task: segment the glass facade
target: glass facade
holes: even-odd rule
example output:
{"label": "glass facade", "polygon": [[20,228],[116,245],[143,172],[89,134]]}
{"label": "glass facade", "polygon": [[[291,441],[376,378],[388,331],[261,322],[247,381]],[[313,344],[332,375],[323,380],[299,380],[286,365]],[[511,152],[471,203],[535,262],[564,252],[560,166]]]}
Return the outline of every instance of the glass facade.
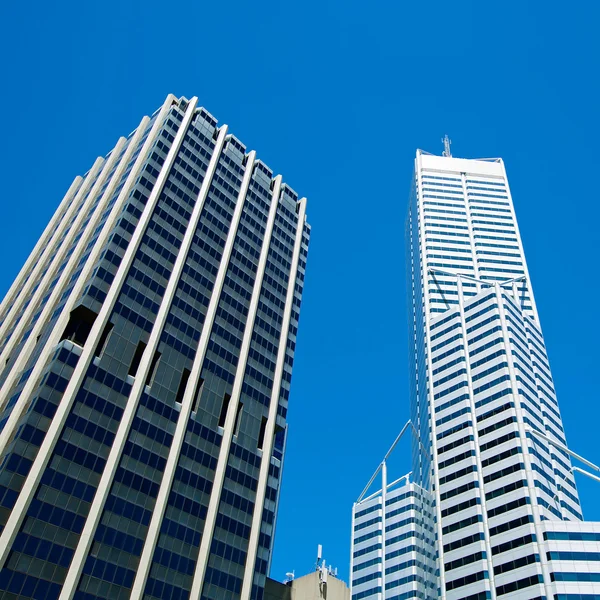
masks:
{"label": "glass facade", "polygon": [[[433,495],[432,523],[436,540],[438,595],[452,600],[465,598],[481,600],[503,596],[523,598],[556,598],[573,592],[572,575],[559,576],[556,565],[568,555],[552,553],[546,532],[556,525],[566,531],[595,531],[597,524],[584,523],[569,456],[562,448],[566,441],[503,160],[473,160],[434,156],[418,150],[406,229],[410,315],[411,383],[411,417],[419,436],[414,442],[413,471],[414,481]],[[589,545],[586,558],[586,593],[593,589],[600,567],[588,558],[594,553]]]}
{"label": "glass facade", "polygon": [[437,598],[437,584],[432,505],[432,495],[420,486],[408,481],[408,477],[390,484],[378,492],[354,504],[352,513],[351,594],[353,600],[368,599],[377,600],[385,598],[396,599],[415,597],[424,600],[431,600]]}
{"label": "glass facade", "polygon": [[152,599],[261,599],[270,561],[286,433],[286,417],[310,230],[305,217],[306,200],[300,198],[194,100],[169,96],[163,106],[72,185],[49,227],[0,308],[0,452],[0,590],[3,598]]}

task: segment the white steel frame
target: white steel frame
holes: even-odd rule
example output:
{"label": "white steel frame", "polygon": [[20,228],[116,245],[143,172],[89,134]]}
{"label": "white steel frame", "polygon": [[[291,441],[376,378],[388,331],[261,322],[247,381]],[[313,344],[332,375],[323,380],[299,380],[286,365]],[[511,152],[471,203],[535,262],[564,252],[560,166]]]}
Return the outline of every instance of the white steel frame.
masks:
{"label": "white steel frame", "polygon": [[[382,534],[382,591],[380,594],[381,599],[385,598],[386,570],[385,552],[386,552],[385,542],[386,519],[386,502],[387,492],[399,484],[403,481],[409,483],[412,472],[408,473],[388,484],[387,481],[387,460],[405,433],[410,427],[422,449],[424,451],[419,435],[411,420],[408,420],[402,428],[400,432],[384,456],[381,462],[369,480],[367,484],[353,505],[352,514],[351,566],[350,569],[350,594],[352,594],[352,565],[354,542],[354,516],[358,505],[371,499],[381,495],[382,499],[382,522],[381,526]],[[365,496],[373,483],[381,471],[382,486],[379,490],[366,497]]]}

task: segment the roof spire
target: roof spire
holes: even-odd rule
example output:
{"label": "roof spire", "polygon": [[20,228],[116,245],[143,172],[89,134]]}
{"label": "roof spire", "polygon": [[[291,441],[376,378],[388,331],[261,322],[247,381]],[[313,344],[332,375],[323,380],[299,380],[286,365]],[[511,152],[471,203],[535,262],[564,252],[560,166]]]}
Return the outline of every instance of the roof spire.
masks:
{"label": "roof spire", "polygon": [[447,157],[451,157],[450,145],[452,143],[447,134],[442,139],[442,141],[444,145],[444,150],[442,156]]}

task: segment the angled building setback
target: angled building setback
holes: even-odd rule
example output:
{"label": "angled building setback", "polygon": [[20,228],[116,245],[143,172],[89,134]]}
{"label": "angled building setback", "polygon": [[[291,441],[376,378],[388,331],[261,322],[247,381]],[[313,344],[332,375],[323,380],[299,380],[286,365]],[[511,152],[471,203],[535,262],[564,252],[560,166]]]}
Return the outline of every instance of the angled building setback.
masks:
{"label": "angled building setback", "polygon": [[[598,524],[584,523],[564,431],[504,164],[501,159],[470,160],[450,157],[449,144],[442,158],[418,150],[406,228],[411,362],[411,420],[417,432],[413,444],[413,481],[433,496],[431,523],[435,536],[439,596],[449,600],[468,599],[483,600],[500,598],[578,600],[597,598],[600,593],[600,560],[594,561]],[[578,555],[560,552],[566,540],[586,539]],[[416,597],[427,598],[427,590],[421,587]],[[405,598],[386,592],[382,598]]]}
{"label": "angled building setback", "polygon": [[426,600],[434,600],[437,596],[437,586],[431,494],[409,480],[409,475],[389,484],[384,481],[382,489],[355,503],[352,514],[352,535],[350,576],[352,599],[357,600],[363,599],[380,600],[387,598],[404,598],[417,597]]}
{"label": "angled building setback", "polygon": [[10,599],[262,600],[270,564],[287,431],[286,419],[310,231],[306,218],[306,198],[301,198],[197,102],[169,95],[162,106],[72,184],[0,308],[0,597]]}

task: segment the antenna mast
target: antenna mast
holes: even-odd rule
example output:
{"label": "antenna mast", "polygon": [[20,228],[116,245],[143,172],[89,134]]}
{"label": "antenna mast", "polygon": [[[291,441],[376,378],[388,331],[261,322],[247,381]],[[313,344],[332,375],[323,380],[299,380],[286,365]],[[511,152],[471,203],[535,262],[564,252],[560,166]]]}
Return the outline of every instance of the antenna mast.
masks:
{"label": "antenna mast", "polygon": [[442,141],[444,146],[444,150],[442,156],[447,157],[452,157],[451,153],[450,146],[452,142],[449,138],[447,134],[442,139]]}

